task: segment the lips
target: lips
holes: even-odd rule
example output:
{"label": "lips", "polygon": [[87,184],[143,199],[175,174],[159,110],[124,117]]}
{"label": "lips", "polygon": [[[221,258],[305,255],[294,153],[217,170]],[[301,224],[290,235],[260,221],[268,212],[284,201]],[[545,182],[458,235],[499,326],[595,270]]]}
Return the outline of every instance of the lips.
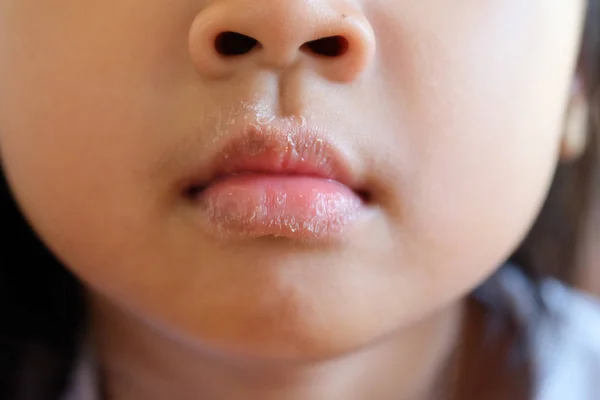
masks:
{"label": "lips", "polygon": [[202,213],[206,230],[222,238],[253,238],[269,236],[306,241],[328,240],[343,236],[344,232],[358,219],[368,197],[367,192],[358,188],[357,181],[340,151],[334,146],[315,128],[285,125],[248,125],[230,141],[225,144],[212,160],[208,179],[192,183],[186,187],[186,193]]}

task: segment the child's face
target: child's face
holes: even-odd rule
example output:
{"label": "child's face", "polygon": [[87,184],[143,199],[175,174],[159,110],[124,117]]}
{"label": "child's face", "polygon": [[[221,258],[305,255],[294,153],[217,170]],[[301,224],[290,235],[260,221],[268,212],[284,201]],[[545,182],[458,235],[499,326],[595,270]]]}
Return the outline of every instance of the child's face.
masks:
{"label": "child's face", "polygon": [[[563,111],[573,76],[584,5],[584,0],[285,0],[0,0],[0,143],[2,162],[23,210],[46,243],[90,288],[155,325],[200,341],[216,350],[279,357],[324,356],[347,350],[403,327],[457,301],[493,271],[522,239],[542,203],[556,163]],[[193,201],[184,194],[189,177],[208,178],[212,160],[234,136],[251,126],[259,127],[252,139],[233,149],[244,153],[247,160],[286,150],[272,134],[303,126],[312,132],[310,145],[325,143],[346,162],[346,176],[372,198],[366,204],[345,187],[317,180],[250,178],[234,185],[230,179],[208,198]],[[328,226],[337,221],[344,227],[322,237],[303,225],[313,214],[298,202],[305,196],[334,196],[351,205],[342,211],[334,200]],[[217,33],[236,30],[262,42],[251,53],[237,57],[222,57],[213,47]],[[335,57],[317,56],[301,44],[321,36],[343,35],[349,48]],[[261,202],[258,192],[273,199],[294,196],[292,212]],[[261,223],[251,220],[249,206],[268,207]],[[219,199],[228,190],[238,197],[238,208]],[[290,136],[294,146],[302,145],[302,136]],[[227,38],[219,51],[233,50]],[[300,226],[292,227],[291,217],[301,220]]]}

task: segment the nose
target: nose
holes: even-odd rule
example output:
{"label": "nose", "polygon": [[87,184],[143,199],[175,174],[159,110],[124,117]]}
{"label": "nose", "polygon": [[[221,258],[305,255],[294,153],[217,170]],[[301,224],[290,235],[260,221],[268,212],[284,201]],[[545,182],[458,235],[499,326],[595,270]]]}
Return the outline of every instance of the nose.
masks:
{"label": "nose", "polygon": [[215,0],[197,15],[190,30],[189,49],[191,57],[199,73],[210,78],[223,78],[253,64],[263,68],[280,69],[289,68],[302,61],[331,81],[348,82],[355,80],[366,68],[373,57],[375,49],[375,38],[370,24],[364,14],[347,0]]}

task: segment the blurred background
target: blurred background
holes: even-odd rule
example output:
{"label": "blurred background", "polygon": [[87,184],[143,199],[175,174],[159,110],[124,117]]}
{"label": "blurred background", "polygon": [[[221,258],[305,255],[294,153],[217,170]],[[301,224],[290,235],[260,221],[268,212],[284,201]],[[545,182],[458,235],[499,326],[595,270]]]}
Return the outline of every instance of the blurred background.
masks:
{"label": "blurred background", "polygon": [[592,210],[588,218],[588,222],[585,228],[585,239],[582,244],[579,262],[581,264],[578,269],[579,275],[578,283],[581,288],[586,291],[600,297],[600,165],[598,165],[595,180],[595,189],[592,195]]}

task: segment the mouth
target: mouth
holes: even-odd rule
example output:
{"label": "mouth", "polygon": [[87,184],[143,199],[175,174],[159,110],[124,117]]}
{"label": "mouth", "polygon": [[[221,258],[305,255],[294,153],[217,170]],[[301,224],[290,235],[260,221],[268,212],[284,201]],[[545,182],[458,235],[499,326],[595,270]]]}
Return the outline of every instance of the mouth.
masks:
{"label": "mouth", "polygon": [[206,179],[196,180],[185,186],[184,194],[202,214],[206,230],[220,238],[240,238],[277,237],[310,242],[330,240],[343,237],[344,233],[361,215],[371,201],[371,193],[363,188],[341,153],[316,130],[301,126],[297,127],[269,125],[249,125],[244,128],[241,133],[225,144],[213,159]]}

